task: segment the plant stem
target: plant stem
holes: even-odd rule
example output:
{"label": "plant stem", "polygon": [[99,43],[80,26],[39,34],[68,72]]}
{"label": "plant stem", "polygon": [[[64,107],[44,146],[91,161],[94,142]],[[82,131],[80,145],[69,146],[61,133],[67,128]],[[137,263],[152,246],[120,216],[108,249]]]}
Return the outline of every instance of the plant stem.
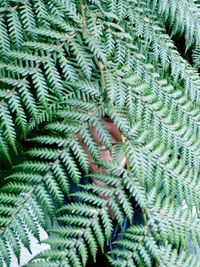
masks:
{"label": "plant stem", "polygon": [[105,102],[107,99],[107,93],[106,86],[106,82],[104,74],[104,68],[105,68],[104,64],[100,61],[99,62],[99,66],[101,77],[102,87],[104,91],[105,95]]}
{"label": "plant stem", "polygon": [[84,4],[83,0],[80,0],[80,4],[82,17],[83,21],[83,25],[86,26],[86,13]]}
{"label": "plant stem", "polygon": [[129,173],[131,170],[128,158],[128,155],[126,147],[126,142],[125,144],[126,139],[124,135],[122,135],[122,139],[124,154],[125,154],[127,169]]}

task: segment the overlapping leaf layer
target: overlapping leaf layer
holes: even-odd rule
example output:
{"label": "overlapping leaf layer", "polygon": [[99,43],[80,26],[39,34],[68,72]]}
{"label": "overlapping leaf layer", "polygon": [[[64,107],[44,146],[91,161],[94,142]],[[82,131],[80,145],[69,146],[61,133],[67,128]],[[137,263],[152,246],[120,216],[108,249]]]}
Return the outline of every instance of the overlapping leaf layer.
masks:
{"label": "overlapping leaf layer", "polygon": [[[92,257],[95,261],[99,249],[107,255],[110,266],[122,267],[145,266],[179,267],[199,266],[194,255],[188,256],[188,243],[190,239],[194,245],[200,244],[200,220],[198,212],[200,207],[200,77],[194,66],[199,63],[200,31],[200,14],[199,1],[188,0],[6,0],[0,2],[0,159],[1,177],[0,200],[0,266],[9,266],[13,252],[20,262],[21,245],[31,250],[29,232],[39,240],[39,228],[43,227],[48,232],[50,249],[38,255],[25,266],[40,267],[78,267],[87,266],[88,258]],[[122,138],[115,146],[112,156],[113,160],[108,162],[101,161],[99,148],[90,130],[94,125],[107,150],[112,150],[111,136],[102,123],[102,119],[105,115],[111,118],[120,131]],[[122,228],[125,220],[128,220],[128,228],[113,242],[111,251],[108,246],[116,223]],[[90,173],[88,153],[85,152],[85,145],[98,166],[107,169],[106,173]],[[183,51],[193,51],[194,65],[182,54],[174,41],[181,37]],[[140,209],[143,216],[143,223],[138,223],[135,219],[136,209]],[[122,156],[126,157],[127,169],[119,167]],[[110,218],[110,209],[115,215],[115,222]],[[92,178],[104,183],[100,185],[92,182]],[[88,183],[82,183],[86,177]]]}

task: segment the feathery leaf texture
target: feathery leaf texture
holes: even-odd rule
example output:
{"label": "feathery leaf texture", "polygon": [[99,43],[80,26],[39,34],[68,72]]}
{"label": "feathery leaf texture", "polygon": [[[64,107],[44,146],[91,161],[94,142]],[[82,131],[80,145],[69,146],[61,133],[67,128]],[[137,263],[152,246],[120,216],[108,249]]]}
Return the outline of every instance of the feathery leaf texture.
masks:
{"label": "feathery leaf texture", "polygon": [[[200,79],[198,74],[200,54],[200,2],[188,0],[55,0],[6,0],[0,2],[0,160],[1,176],[0,199],[0,266],[11,266],[11,255],[15,255],[20,263],[22,245],[31,252],[30,232],[40,241],[39,227],[48,231],[48,239],[43,241],[50,245],[49,249],[37,255],[24,266],[35,267],[86,267],[90,256],[95,262],[99,250],[107,256],[110,266],[123,267],[143,266],[179,267],[199,266],[195,253],[189,253],[188,245],[191,241],[193,246],[200,245],[199,212],[200,206]],[[102,120],[105,116],[109,117],[117,127],[122,137],[113,147],[113,140]],[[93,126],[106,149],[111,153],[112,160],[106,161],[102,159],[99,147],[91,131]],[[91,159],[100,171],[92,173],[90,167]],[[126,166],[122,167],[120,163],[125,156]],[[142,219],[137,219],[139,213]]]}

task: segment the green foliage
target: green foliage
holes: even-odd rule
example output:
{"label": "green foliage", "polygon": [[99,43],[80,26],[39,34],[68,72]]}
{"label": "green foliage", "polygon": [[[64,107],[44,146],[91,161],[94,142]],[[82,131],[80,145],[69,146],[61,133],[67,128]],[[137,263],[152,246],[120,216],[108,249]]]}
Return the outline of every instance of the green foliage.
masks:
{"label": "green foliage", "polygon": [[152,266],[157,262],[161,267],[168,266],[195,266],[193,267],[199,266],[195,259],[192,255],[189,256],[184,252],[177,254],[177,251],[172,249],[170,245],[165,246],[163,245],[157,245],[153,235],[151,233],[151,228],[147,228],[134,226],[129,228],[123,235],[123,239],[115,242],[116,246],[114,250],[110,254],[109,260],[112,266],[124,266],[122,267],[129,266]]}
{"label": "green foliage", "polygon": [[[35,256],[26,266],[35,267],[87,266],[90,257],[95,261],[99,250],[107,256],[110,266],[123,267],[143,266],[180,267],[199,266],[195,255],[189,255],[188,244],[200,245],[200,220],[198,211],[200,207],[200,80],[198,72],[200,53],[200,14],[199,1],[183,0],[49,0],[8,0],[0,2],[0,160],[1,176],[0,199],[0,266],[11,266],[11,255],[15,255],[20,263],[22,245],[31,252],[30,232],[40,241],[39,227],[49,232],[46,242],[51,248]],[[105,116],[110,117],[121,133],[122,139],[112,148],[112,139],[101,119]],[[106,162],[101,159],[99,148],[91,132],[91,126],[95,128],[104,145],[112,154],[112,160]],[[96,166],[107,170],[102,173],[90,173],[90,154]],[[121,232],[115,241],[111,240],[116,222]],[[120,166],[121,159],[126,158],[126,168]],[[139,209],[142,220],[136,218]],[[123,227],[127,220],[127,230]],[[115,217],[112,221],[111,210]],[[86,177],[88,182],[82,183]],[[93,183],[94,179],[100,183]]]}

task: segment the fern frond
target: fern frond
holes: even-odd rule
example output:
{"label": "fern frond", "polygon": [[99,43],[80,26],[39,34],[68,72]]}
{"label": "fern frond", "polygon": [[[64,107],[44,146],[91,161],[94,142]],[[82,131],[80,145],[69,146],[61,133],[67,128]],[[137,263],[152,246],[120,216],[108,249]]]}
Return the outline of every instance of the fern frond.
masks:
{"label": "fern frond", "polygon": [[22,4],[20,8],[20,12],[22,23],[25,29],[30,32],[32,28],[35,28],[36,24],[33,9],[32,11],[32,7],[30,3],[27,2]]}
{"label": "fern frond", "polygon": [[83,72],[86,76],[88,78],[92,77],[91,76],[92,69],[93,65],[90,54],[86,52],[84,48],[78,43],[74,41],[73,40],[70,44],[72,50],[76,58],[77,62],[80,66]]}
{"label": "fern frond", "polygon": [[173,1],[169,3],[168,2],[164,0],[158,1],[152,1],[150,0],[149,3],[154,5],[154,7],[157,6],[160,14],[162,14],[165,20],[170,19],[170,25],[172,28],[172,33],[174,34],[178,33],[185,36],[187,45],[186,48],[188,48],[194,43],[199,42],[199,38],[198,34],[195,33],[199,32],[199,17],[200,19],[199,7],[195,2],[195,1],[190,2],[186,1],[182,1],[181,3],[178,1]]}
{"label": "fern frond", "polygon": [[[147,40],[151,43],[154,54],[153,53],[154,58],[160,58],[163,68],[166,69],[171,64],[171,74],[174,78],[176,82],[179,76],[184,82],[186,94],[193,100],[195,99],[198,103],[199,95],[199,89],[198,74],[190,65],[184,58],[179,55],[174,44],[166,32],[165,29],[156,16],[151,14],[153,13],[150,10],[145,8],[144,4],[142,8],[130,9],[129,17],[131,22],[138,24],[138,29],[143,29],[137,32],[138,37],[144,36],[145,40]],[[148,20],[145,19],[144,12],[148,15]],[[149,20],[153,21],[153,26],[149,25]]]}
{"label": "fern frond", "polygon": [[[108,255],[111,266],[199,266],[194,256],[188,256],[188,244],[190,239],[193,246],[200,244],[199,227],[200,185],[199,180],[200,148],[200,80],[198,72],[200,23],[199,16],[199,1],[157,0],[83,0],[35,0],[29,1],[7,0],[0,3],[0,162],[1,181],[0,196],[0,265],[11,266],[11,255],[14,254],[20,262],[22,245],[31,251],[30,233],[40,240],[39,227],[44,228],[48,233],[48,238],[45,242],[50,245],[49,249],[33,258],[27,266],[86,266],[90,257],[95,261],[99,250]],[[106,122],[105,117],[109,117],[109,124],[119,133],[116,139]],[[109,160],[105,160],[104,153],[110,153]],[[99,172],[91,173],[93,165]],[[192,67],[192,52],[195,63]]]}
{"label": "fern frond", "polygon": [[24,39],[23,36],[22,26],[20,21],[18,12],[14,9],[16,8],[12,8],[8,15],[8,28],[10,36],[11,36],[14,47],[20,47]]}
{"label": "fern frond", "polygon": [[0,46],[1,51],[3,51],[4,52],[9,50],[10,48],[10,42],[8,32],[6,28],[5,20],[2,18],[1,17],[0,24],[0,33],[1,37]]}
{"label": "fern frond", "polygon": [[[47,261],[53,264],[57,264],[57,262],[63,261],[63,264],[70,264],[70,266],[85,266],[88,258],[89,250],[95,260],[98,246],[103,250],[105,243],[105,236],[104,238],[105,231],[111,233],[112,229],[111,225],[111,221],[108,214],[108,207],[97,207],[85,204],[73,204],[69,204],[69,205],[65,207],[65,211],[69,214],[60,218],[63,223],[67,223],[69,228],[63,227],[56,228],[54,232],[53,236],[46,241],[49,244],[54,244],[54,250],[41,253],[38,257],[36,262],[30,263],[30,266],[37,266],[38,260],[47,259]],[[62,257],[63,253],[58,253],[58,247],[61,248],[64,253],[68,257]],[[101,197],[96,197],[100,204],[104,202]],[[103,228],[100,223],[101,217],[103,222],[104,226]],[[71,254],[73,251],[73,259]]]}
{"label": "fern frond", "polygon": [[199,266],[195,257],[189,256],[182,251],[178,256],[176,250],[174,250],[169,246],[158,245],[152,234],[148,233],[146,229],[141,226],[133,226],[126,231],[123,235],[123,239],[115,241],[115,247],[110,253],[109,260],[112,266],[121,266],[125,267],[142,265],[140,266],[151,266],[156,262],[160,266],[165,267],[169,267],[173,265],[176,266]]}

